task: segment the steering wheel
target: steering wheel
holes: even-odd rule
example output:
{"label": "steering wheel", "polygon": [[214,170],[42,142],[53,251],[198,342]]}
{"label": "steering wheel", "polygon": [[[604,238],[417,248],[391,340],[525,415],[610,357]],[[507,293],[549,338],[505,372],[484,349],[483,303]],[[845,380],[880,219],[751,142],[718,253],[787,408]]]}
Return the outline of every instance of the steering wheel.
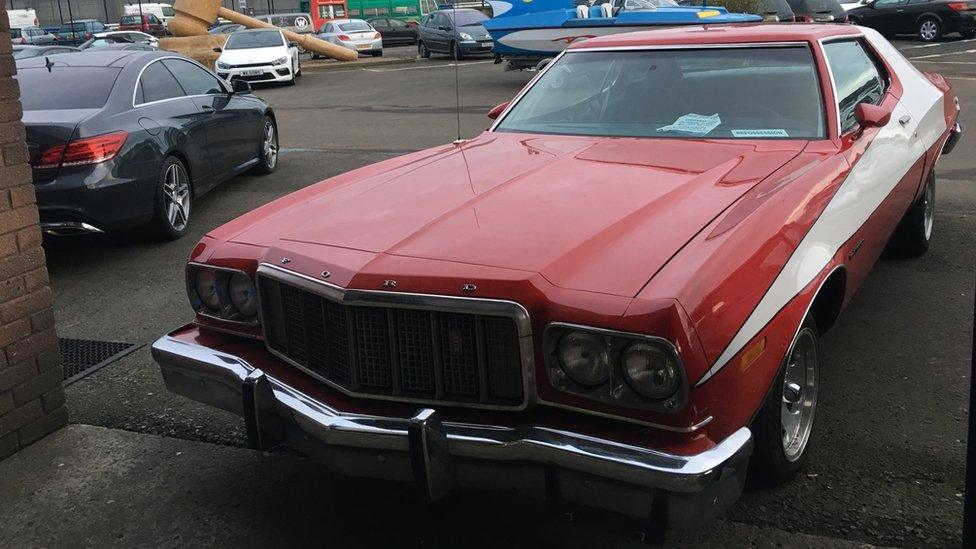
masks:
{"label": "steering wheel", "polygon": [[732,114],[735,113],[748,115],[749,114],[770,115],[780,121],[786,121],[786,118],[780,113],[760,104],[741,102],[732,105],[725,109],[728,114]]}

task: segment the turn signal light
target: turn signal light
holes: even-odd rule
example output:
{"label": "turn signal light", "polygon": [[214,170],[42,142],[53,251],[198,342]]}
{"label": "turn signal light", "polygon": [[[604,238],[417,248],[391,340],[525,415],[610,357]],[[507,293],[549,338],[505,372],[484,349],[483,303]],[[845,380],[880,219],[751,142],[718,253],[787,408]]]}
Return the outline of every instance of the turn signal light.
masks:
{"label": "turn signal light", "polygon": [[127,137],[127,132],[122,131],[71,141],[65,145],[58,145],[44,150],[34,165],[34,169],[44,169],[57,168],[63,166],[76,166],[100,163],[111,159],[117,154],[124,144]]}

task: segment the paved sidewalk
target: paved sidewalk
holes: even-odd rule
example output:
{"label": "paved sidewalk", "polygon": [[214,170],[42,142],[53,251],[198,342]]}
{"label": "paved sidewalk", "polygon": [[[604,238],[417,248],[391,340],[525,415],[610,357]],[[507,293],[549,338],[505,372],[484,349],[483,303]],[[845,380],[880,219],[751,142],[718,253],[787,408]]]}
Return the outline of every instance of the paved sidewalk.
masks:
{"label": "paved sidewalk", "polygon": [[[548,547],[647,547],[632,523],[621,523],[609,533],[607,521],[590,523],[581,516],[570,522],[565,517],[545,511],[541,505],[500,495],[467,494],[432,512],[415,501],[405,487],[373,482],[335,479],[314,462],[304,458],[83,425],[71,425],[0,463],[0,547],[325,547]],[[840,540],[795,534],[719,521],[705,534],[670,536],[668,547],[867,547]],[[471,539],[469,533],[475,522],[481,532],[485,523],[496,523],[491,538]]]}

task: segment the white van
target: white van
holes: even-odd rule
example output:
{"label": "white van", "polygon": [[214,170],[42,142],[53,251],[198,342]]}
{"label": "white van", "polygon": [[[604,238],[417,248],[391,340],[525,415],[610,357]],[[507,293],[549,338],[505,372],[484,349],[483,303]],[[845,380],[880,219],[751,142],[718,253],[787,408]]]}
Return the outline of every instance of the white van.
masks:
{"label": "white van", "polygon": [[10,28],[38,27],[39,25],[35,9],[13,9],[11,10],[6,10],[8,15]]}
{"label": "white van", "polygon": [[[168,22],[176,15],[172,5],[164,3],[141,3],[141,13],[145,15],[152,14],[163,21],[164,25],[168,28]],[[124,7],[124,15],[140,15],[140,4],[126,4]]]}

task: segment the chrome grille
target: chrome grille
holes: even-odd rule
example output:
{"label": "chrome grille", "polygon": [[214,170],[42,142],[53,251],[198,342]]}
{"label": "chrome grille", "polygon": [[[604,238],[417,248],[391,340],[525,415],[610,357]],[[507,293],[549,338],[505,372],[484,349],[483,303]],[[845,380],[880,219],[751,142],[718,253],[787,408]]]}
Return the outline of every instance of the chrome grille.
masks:
{"label": "chrome grille", "polygon": [[347,304],[339,297],[324,297],[308,288],[259,274],[258,281],[262,311],[262,325],[269,350],[350,394],[408,400],[519,408],[525,400],[519,328],[514,318],[486,314],[432,310],[400,304]]}

